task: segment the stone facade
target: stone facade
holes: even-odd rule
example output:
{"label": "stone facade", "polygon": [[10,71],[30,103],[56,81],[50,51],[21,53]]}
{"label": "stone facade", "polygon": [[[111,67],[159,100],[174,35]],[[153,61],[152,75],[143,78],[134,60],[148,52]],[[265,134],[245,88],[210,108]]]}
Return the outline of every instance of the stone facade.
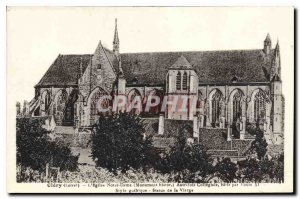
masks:
{"label": "stone facade", "polygon": [[[187,97],[187,108],[185,112],[175,110],[167,103],[165,111],[161,111],[161,102],[148,113],[141,111],[133,110],[133,114],[138,114],[146,118],[159,118],[159,134],[164,134],[164,119],[193,121],[193,137],[199,136],[199,128],[218,128],[227,129],[229,139],[247,139],[247,126],[252,124],[260,126],[264,131],[267,142],[275,144],[281,144],[283,140],[283,116],[284,99],[282,95],[281,69],[279,43],[272,50],[271,39],[268,34],[261,49],[255,50],[232,51],[180,52],[158,53],[130,53],[124,54],[120,53],[120,43],[116,24],[112,51],[105,48],[100,41],[93,55],[59,55],[42,79],[35,87],[36,94],[34,98],[28,105],[28,114],[32,116],[42,116],[53,115],[58,126],[74,126],[79,129],[91,126],[100,117],[94,104],[103,96],[108,95],[113,97],[124,96],[128,99],[139,95],[144,105],[150,96],[156,95],[161,99],[165,96],[169,99],[185,96]],[[107,100],[104,105],[110,110],[106,114],[112,114],[118,110],[114,111],[111,107],[111,101]],[[18,114],[20,114],[20,104],[17,104],[18,108]]]}

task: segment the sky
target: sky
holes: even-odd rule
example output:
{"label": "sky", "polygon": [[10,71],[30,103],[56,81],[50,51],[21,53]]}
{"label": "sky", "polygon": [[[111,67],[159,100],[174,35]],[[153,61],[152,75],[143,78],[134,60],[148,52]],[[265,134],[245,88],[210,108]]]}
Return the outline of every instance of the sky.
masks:
{"label": "sky", "polygon": [[117,18],[121,52],[146,52],[179,51],[223,50],[242,49],[262,49],[265,37],[269,32],[274,48],[278,38],[280,45],[282,69],[283,89],[286,93],[291,87],[289,81],[293,81],[294,40],[293,9],[289,7],[282,8],[276,7],[218,7],[186,7],[182,8],[176,7],[163,7],[74,7],[7,7],[7,91],[16,101],[31,100],[34,96],[34,85],[38,83],[54,60],[60,54],[82,54],[93,53],[100,40],[105,47],[112,49],[112,44],[115,18]]}

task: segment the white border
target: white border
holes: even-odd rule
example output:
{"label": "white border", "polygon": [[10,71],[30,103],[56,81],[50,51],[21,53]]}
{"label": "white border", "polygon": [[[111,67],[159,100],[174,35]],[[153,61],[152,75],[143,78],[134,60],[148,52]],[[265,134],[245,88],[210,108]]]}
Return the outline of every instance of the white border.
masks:
{"label": "white border", "polygon": [[[238,0],[229,0],[225,1],[223,0],[207,1],[203,0],[195,1],[187,0],[183,1],[177,0],[155,0],[137,1],[127,0],[126,2],[119,0],[107,0],[100,2],[96,0],[75,0],[71,1],[65,0],[50,0],[46,1],[38,0],[16,0],[6,1],[2,0],[0,3],[0,46],[1,44],[0,53],[0,90],[1,94],[0,103],[1,120],[0,121],[1,131],[0,144],[2,148],[0,156],[1,158],[1,164],[0,176],[1,180],[0,189],[1,198],[6,198],[11,197],[6,192],[6,144],[6,74],[6,6],[133,6],[131,5],[138,6],[290,6],[294,6],[299,9],[300,1],[294,0],[274,0],[270,1],[266,0],[245,0],[242,2]],[[299,94],[299,86],[297,83],[297,91]],[[297,143],[299,143],[299,134],[297,137]],[[298,152],[297,155],[296,160],[300,157]],[[299,183],[297,183],[296,191],[299,187]],[[63,198],[63,196],[55,196],[58,198]],[[300,122],[298,117],[296,123]],[[299,69],[297,75],[300,75]],[[251,197],[250,195],[242,197]],[[295,56],[299,55],[298,51]],[[87,196],[79,196],[84,198]],[[24,195],[20,198],[26,197]],[[300,110],[298,107],[297,112]],[[296,22],[298,26],[298,21],[296,21]],[[286,196],[282,198],[288,197]]]}

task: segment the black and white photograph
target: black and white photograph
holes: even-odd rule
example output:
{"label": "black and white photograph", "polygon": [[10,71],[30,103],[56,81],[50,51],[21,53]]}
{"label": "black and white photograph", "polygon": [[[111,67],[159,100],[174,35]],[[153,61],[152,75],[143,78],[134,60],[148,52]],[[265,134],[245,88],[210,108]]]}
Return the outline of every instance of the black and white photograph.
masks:
{"label": "black and white photograph", "polygon": [[7,27],[7,176],[7,188],[10,193],[202,193],[293,193],[294,167],[294,7],[6,7]]}

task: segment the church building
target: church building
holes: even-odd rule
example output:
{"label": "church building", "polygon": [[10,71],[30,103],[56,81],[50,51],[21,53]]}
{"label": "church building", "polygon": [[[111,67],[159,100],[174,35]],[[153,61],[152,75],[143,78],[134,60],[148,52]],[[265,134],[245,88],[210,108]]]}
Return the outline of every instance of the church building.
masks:
{"label": "church building", "polygon": [[78,130],[91,127],[97,120],[100,114],[114,114],[110,100],[104,101],[102,105],[108,107],[109,111],[105,113],[100,113],[96,106],[100,98],[107,95],[115,97],[124,95],[130,102],[135,96],[140,96],[143,106],[150,96],[158,96],[161,100],[165,97],[169,99],[186,95],[188,99],[196,99],[196,103],[187,103],[187,108],[185,112],[170,108],[169,103],[164,111],[161,110],[162,102],[147,112],[137,109],[132,109],[130,113],[139,115],[146,119],[157,119],[158,123],[157,134],[165,134],[165,122],[176,120],[192,124],[192,138],[198,138],[200,129],[224,129],[229,139],[237,139],[241,140],[248,139],[247,127],[253,125],[259,126],[263,130],[265,137],[269,144],[282,144],[283,140],[284,120],[284,99],[282,92],[280,49],[278,40],[273,49],[269,33],[258,49],[244,50],[200,51],[133,53],[122,53],[116,19],[112,51],[105,47],[99,42],[94,54],[58,55],[45,74],[35,86],[35,98],[28,103],[28,115],[33,116],[53,116],[57,126],[72,126]]}

